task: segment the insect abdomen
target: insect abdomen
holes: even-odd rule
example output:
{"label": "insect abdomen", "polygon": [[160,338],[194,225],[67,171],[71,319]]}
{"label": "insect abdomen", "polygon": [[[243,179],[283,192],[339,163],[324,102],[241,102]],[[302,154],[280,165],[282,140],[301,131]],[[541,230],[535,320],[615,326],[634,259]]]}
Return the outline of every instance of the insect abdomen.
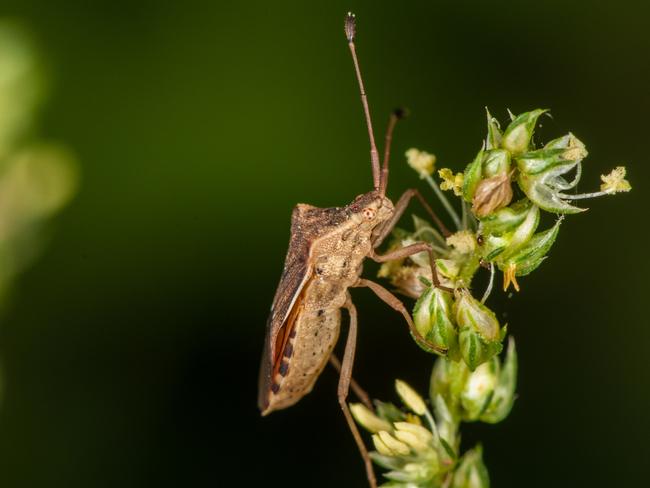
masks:
{"label": "insect abdomen", "polygon": [[305,395],[311,391],[318,377],[326,364],[339,336],[341,315],[339,307],[314,311],[302,311],[296,319],[294,327],[284,348],[280,365],[273,378],[268,406],[263,414],[290,406],[297,402]]}

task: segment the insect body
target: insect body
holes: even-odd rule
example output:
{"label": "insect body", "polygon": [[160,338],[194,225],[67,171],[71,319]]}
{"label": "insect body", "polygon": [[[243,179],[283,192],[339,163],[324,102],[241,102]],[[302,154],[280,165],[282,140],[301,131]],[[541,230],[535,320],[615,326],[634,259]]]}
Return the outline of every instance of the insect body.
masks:
{"label": "insect body", "polygon": [[292,218],[291,238],[284,271],[269,318],[266,345],[271,349],[264,354],[261,376],[259,406],[263,414],[292,405],[311,390],[318,376],[326,364],[339,335],[341,315],[340,310],[347,302],[347,289],[357,283],[361,275],[363,259],[373,250],[373,231],[390,219],[394,213],[393,203],[378,192],[373,191],[358,197],[348,206],[341,208],[318,208],[302,204],[295,207]]}
{"label": "insect body", "polygon": [[[352,287],[368,286],[383,300],[403,315],[413,334],[423,344],[427,343],[414,326],[411,318],[401,301],[381,286],[361,277],[363,260],[368,257],[380,262],[404,258],[420,252],[429,252],[434,283],[438,284],[431,247],[428,243],[416,243],[383,255],[376,254],[375,250],[390,232],[413,196],[417,196],[445,235],[449,233],[416,190],[408,190],[394,205],[385,195],[392,132],[400,112],[392,114],[388,126],[383,164],[381,168],[374,137],[367,99],[354,46],[355,24],[354,14],[347,14],[345,29],[357,76],[370,140],[374,190],[356,197],[348,206],[337,208],[319,208],[304,204],[297,205],[292,213],[291,236],[283,272],[270,313],[260,371],[258,401],[262,415],[293,405],[311,390],[328,360],[339,370],[338,400],[365,463],[367,476],[371,487],[376,486],[370,458],[346,403],[350,385],[367,407],[372,408],[367,396],[351,378],[356,343],[357,325],[356,310],[347,291]],[[340,332],[342,307],[347,310],[350,318],[348,335],[342,364],[331,354]]]}

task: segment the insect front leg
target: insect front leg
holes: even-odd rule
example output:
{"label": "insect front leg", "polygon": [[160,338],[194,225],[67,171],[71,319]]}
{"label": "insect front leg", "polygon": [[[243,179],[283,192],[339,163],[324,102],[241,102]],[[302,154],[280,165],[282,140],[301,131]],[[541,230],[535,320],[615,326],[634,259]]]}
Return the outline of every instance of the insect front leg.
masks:
{"label": "insect front leg", "polygon": [[373,249],[369,255],[370,258],[379,263],[405,258],[421,252],[428,252],[432,275],[433,284],[437,287],[448,291],[452,291],[440,285],[439,279],[435,262],[435,257],[431,244],[424,242],[419,242],[386,253],[382,255],[376,254]]}
{"label": "insect front leg", "polygon": [[391,232],[405,211],[414,195],[420,202],[441,232],[446,237],[452,234],[431,208],[419,192],[417,189],[409,189],[403,193],[396,203],[394,213],[390,220],[385,223],[380,229],[378,233],[373,238],[373,247],[376,248],[380,246],[384,240]]}
{"label": "insect front leg", "polygon": [[406,321],[411,332],[420,342],[441,353],[446,353],[445,349],[431,343],[424,338],[419,332],[415,326],[409,313],[402,301],[388,290],[379,284],[369,280],[360,278],[354,286],[357,287],[366,287],[373,291],[378,297],[392,308],[402,314]]}
{"label": "insect front leg", "polygon": [[371,488],[377,488],[376,480],[370,457],[355,422],[354,421],[347,404],[347,398],[352,377],[352,371],[355,353],[357,333],[357,311],[348,293],[346,302],[344,306],[347,310],[350,318],[349,325],[349,329],[341,367],[337,393],[339,403],[365,464],[366,472],[369,484]]}

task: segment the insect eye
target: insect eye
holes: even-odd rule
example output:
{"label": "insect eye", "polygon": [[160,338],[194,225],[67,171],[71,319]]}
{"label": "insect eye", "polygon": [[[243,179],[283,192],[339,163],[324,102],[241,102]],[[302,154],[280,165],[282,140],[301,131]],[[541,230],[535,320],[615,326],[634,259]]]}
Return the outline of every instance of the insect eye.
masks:
{"label": "insect eye", "polygon": [[369,207],[368,207],[363,210],[363,212],[364,218],[367,220],[373,220],[375,217],[376,213],[374,209]]}

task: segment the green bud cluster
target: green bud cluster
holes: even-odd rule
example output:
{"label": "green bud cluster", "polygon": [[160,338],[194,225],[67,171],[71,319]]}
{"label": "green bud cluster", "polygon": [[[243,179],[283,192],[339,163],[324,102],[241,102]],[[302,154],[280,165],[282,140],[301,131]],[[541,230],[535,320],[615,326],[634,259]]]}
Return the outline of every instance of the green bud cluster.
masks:
{"label": "green bud cluster", "polygon": [[495,356],[472,371],[462,362],[457,362],[450,360],[439,360],[435,363],[430,382],[430,396],[440,395],[444,400],[445,404],[455,419],[466,422],[479,421],[490,423],[498,423],[508,415],[514,403],[517,371],[517,358],[514,339],[510,338],[504,360],[500,361],[499,357]]}
{"label": "green bud cluster", "polygon": [[[435,256],[433,271],[426,252],[381,265],[379,276],[389,279],[397,291],[416,300],[413,310],[414,340],[424,349],[438,355],[430,380],[430,406],[406,383],[398,381],[396,387],[406,412],[391,404],[377,402],[374,411],[360,405],[351,405],[355,420],[373,434],[373,461],[390,471],[385,476],[390,487],[420,487],[475,488],[490,487],[480,444],[461,455],[459,429],[461,422],[497,423],[506,418],[514,404],[517,370],[517,358],[514,341],[511,337],[504,358],[500,359],[507,326],[501,326],[496,315],[485,303],[492,289],[496,269],[503,273],[504,292],[511,284],[519,292],[518,277],[530,274],[545,260],[558,235],[563,216],[584,211],[570,203],[574,200],[608,195],[631,190],[624,166],[616,167],[609,175],[601,175],[600,191],[583,194],[566,192],[576,188],[582,176],[582,163],[588,154],[585,145],[570,132],[539,147],[533,141],[539,118],[548,110],[538,109],[513,116],[506,129],[487,111],[487,135],[479,152],[463,172],[455,173],[446,167],[437,171],[442,181],[438,186],[433,179],[436,159],[434,155],[415,149],[407,151],[408,164],[430,185],[456,227],[455,234],[413,216],[414,231],[395,229],[390,248],[395,249],[421,241],[429,242]],[[490,281],[480,300],[473,294],[472,283],[477,272],[484,268],[490,271]],[[542,210],[559,216],[549,228],[539,231]],[[443,193],[448,189],[461,200],[462,214],[458,215]]]}
{"label": "green bud cluster", "polygon": [[[429,286],[416,302],[413,313],[414,323],[417,331],[428,343],[423,343],[414,335],[414,339],[426,350],[440,354],[439,350],[446,351],[445,356],[454,361],[461,359],[472,371],[501,351],[506,329],[501,327],[495,315],[489,308],[473,297],[467,289],[456,289],[453,294],[438,287]],[[429,343],[437,346],[440,350],[430,348]]]}
{"label": "green bud cluster", "polygon": [[459,427],[461,422],[479,421],[495,423],[506,417],[514,401],[517,362],[514,343],[511,339],[503,364],[496,356],[473,372],[462,362],[441,358],[436,361],[430,381],[430,401],[433,406],[433,414],[429,409],[425,399],[406,383],[400,380],[396,381],[395,388],[404,406],[403,410],[390,403],[376,402],[374,410],[360,404],[351,404],[350,409],[357,423],[372,434],[372,440],[375,450],[369,454],[375,463],[388,471],[383,475],[389,482],[383,487],[446,487],[457,488],[489,486],[489,475],[482,461],[482,449],[480,445],[460,455]]}

